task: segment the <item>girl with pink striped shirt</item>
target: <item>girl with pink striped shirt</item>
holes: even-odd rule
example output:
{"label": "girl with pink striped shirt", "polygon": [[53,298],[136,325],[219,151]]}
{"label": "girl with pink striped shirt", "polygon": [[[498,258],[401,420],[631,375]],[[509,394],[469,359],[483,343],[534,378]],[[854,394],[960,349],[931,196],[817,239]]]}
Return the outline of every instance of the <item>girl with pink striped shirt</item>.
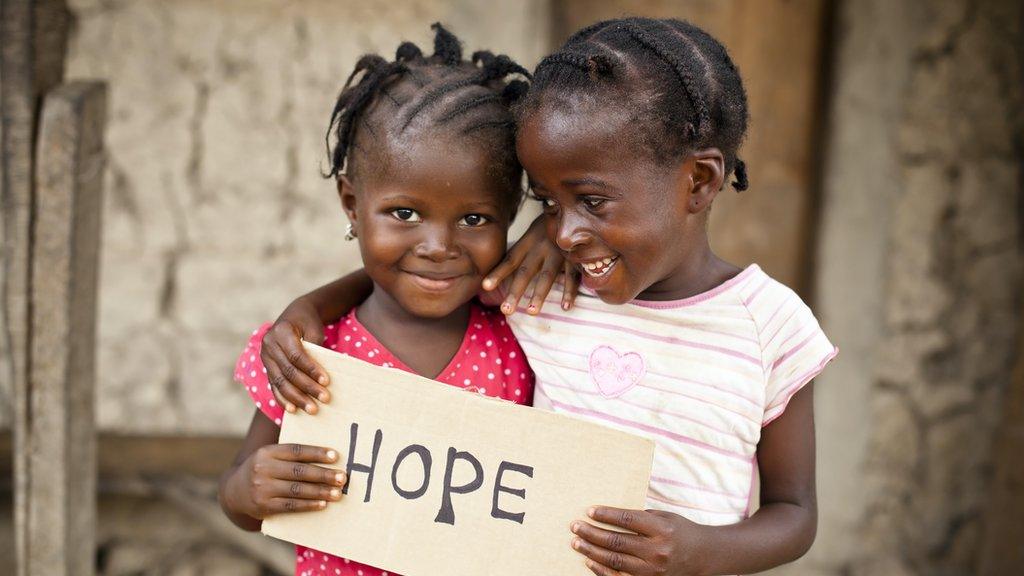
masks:
{"label": "girl with pink striped shirt", "polygon": [[[657,445],[646,510],[622,510],[596,505],[569,527],[571,545],[596,575],[699,575],[759,572],[795,560],[811,547],[816,527],[812,380],[837,353],[805,303],[755,265],[741,269],[716,257],[709,245],[706,229],[711,204],[731,175],[737,192],[748,188],[745,164],[737,156],[748,121],[746,95],[737,70],[724,47],[703,30],[682,21],[632,18],[601,22],[580,31],[536,67],[533,86],[517,108],[516,150],[545,213],[483,284],[489,290],[516,271],[502,307],[536,375],[534,406],[593,420],[654,439]],[[287,353],[301,350],[294,334],[364,297],[358,273],[299,298],[278,321],[281,331],[273,344]],[[572,281],[543,295],[554,279],[547,269],[538,273],[538,292],[526,308],[516,308],[532,268],[520,258],[544,240],[555,244],[582,278],[582,292],[573,306]],[[296,368],[306,380],[322,377],[321,370],[299,352]],[[296,403],[317,390],[297,381],[286,384]],[[627,535],[600,527],[595,521],[629,530]]]}

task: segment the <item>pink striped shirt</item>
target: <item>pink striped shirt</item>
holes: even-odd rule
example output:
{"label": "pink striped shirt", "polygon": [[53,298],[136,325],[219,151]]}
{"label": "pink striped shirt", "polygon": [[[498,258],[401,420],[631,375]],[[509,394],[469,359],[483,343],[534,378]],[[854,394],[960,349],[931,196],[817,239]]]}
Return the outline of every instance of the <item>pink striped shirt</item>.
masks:
{"label": "pink striped shirt", "polygon": [[819,326],[811,311],[793,291],[772,279],[754,264],[729,281],[706,293],[679,301],[636,301],[623,305],[607,305],[593,295],[581,294],[576,307],[568,313],[560,309],[561,291],[557,286],[549,295],[543,313],[535,317],[517,312],[509,321],[536,375],[535,406],[596,421],[653,439],[657,445],[647,507],[674,512],[702,524],[719,525],[737,522],[749,515],[756,471],[756,451],[762,428],[783,413],[790,398],[824,368],[837,352]]}

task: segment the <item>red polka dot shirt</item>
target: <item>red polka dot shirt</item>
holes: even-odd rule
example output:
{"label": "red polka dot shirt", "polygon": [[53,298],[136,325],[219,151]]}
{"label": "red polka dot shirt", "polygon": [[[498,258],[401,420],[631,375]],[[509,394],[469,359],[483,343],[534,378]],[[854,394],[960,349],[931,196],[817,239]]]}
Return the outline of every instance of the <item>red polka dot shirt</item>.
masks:
{"label": "red polka dot shirt", "polygon": [[[469,391],[528,405],[532,403],[534,375],[501,312],[482,307],[474,302],[471,306],[470,320],[462,342],[457,352],[436,380]],[[326,326],[323,346],[376,365],[414,372],[388,350],[358,321],[354,310],[337,322]],[[259,355],[262,339],[271,324],[266,324],[253,333],[236,364],[235,379],[244,385],[258,409],[279,426],[285,410],[275,400]],[[388,576],[389,572],[301,546],[296,546],[297,559],[295,572],[297,576]]]}

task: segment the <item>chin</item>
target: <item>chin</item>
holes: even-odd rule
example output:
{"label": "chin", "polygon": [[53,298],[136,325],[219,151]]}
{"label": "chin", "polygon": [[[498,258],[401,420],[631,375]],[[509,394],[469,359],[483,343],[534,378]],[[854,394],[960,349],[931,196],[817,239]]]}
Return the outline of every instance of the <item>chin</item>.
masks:
{"label": "chin", "polygon": [[468,299],[458,301],[446,299],[442,301],[431,300],[427,298],[417,298],[410,301],[400,302],[403,308],[415,316],[423,318],[436,319],[441,319],[451,314],[468,301]]}

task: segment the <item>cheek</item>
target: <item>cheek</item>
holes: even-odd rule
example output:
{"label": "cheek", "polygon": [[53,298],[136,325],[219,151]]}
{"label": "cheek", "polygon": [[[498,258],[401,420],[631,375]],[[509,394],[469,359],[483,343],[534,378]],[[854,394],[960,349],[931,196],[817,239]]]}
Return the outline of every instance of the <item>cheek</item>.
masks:
{"label": "cheek", "polygon": [[364,227],[359,236],[360,248],[364,263],[369,263],[373,262],[387,264],[400,259],[407,250],[408,239],[406,232],[395,227],[376,224]]}
{"label": "cheek", "polygon": [[464,244],[470,257],[479,273],[483,274],[488,272],[498,264],[504,256],[506,249],[506,240],[507,230],[496,226],[493,229],[470,238]]}

